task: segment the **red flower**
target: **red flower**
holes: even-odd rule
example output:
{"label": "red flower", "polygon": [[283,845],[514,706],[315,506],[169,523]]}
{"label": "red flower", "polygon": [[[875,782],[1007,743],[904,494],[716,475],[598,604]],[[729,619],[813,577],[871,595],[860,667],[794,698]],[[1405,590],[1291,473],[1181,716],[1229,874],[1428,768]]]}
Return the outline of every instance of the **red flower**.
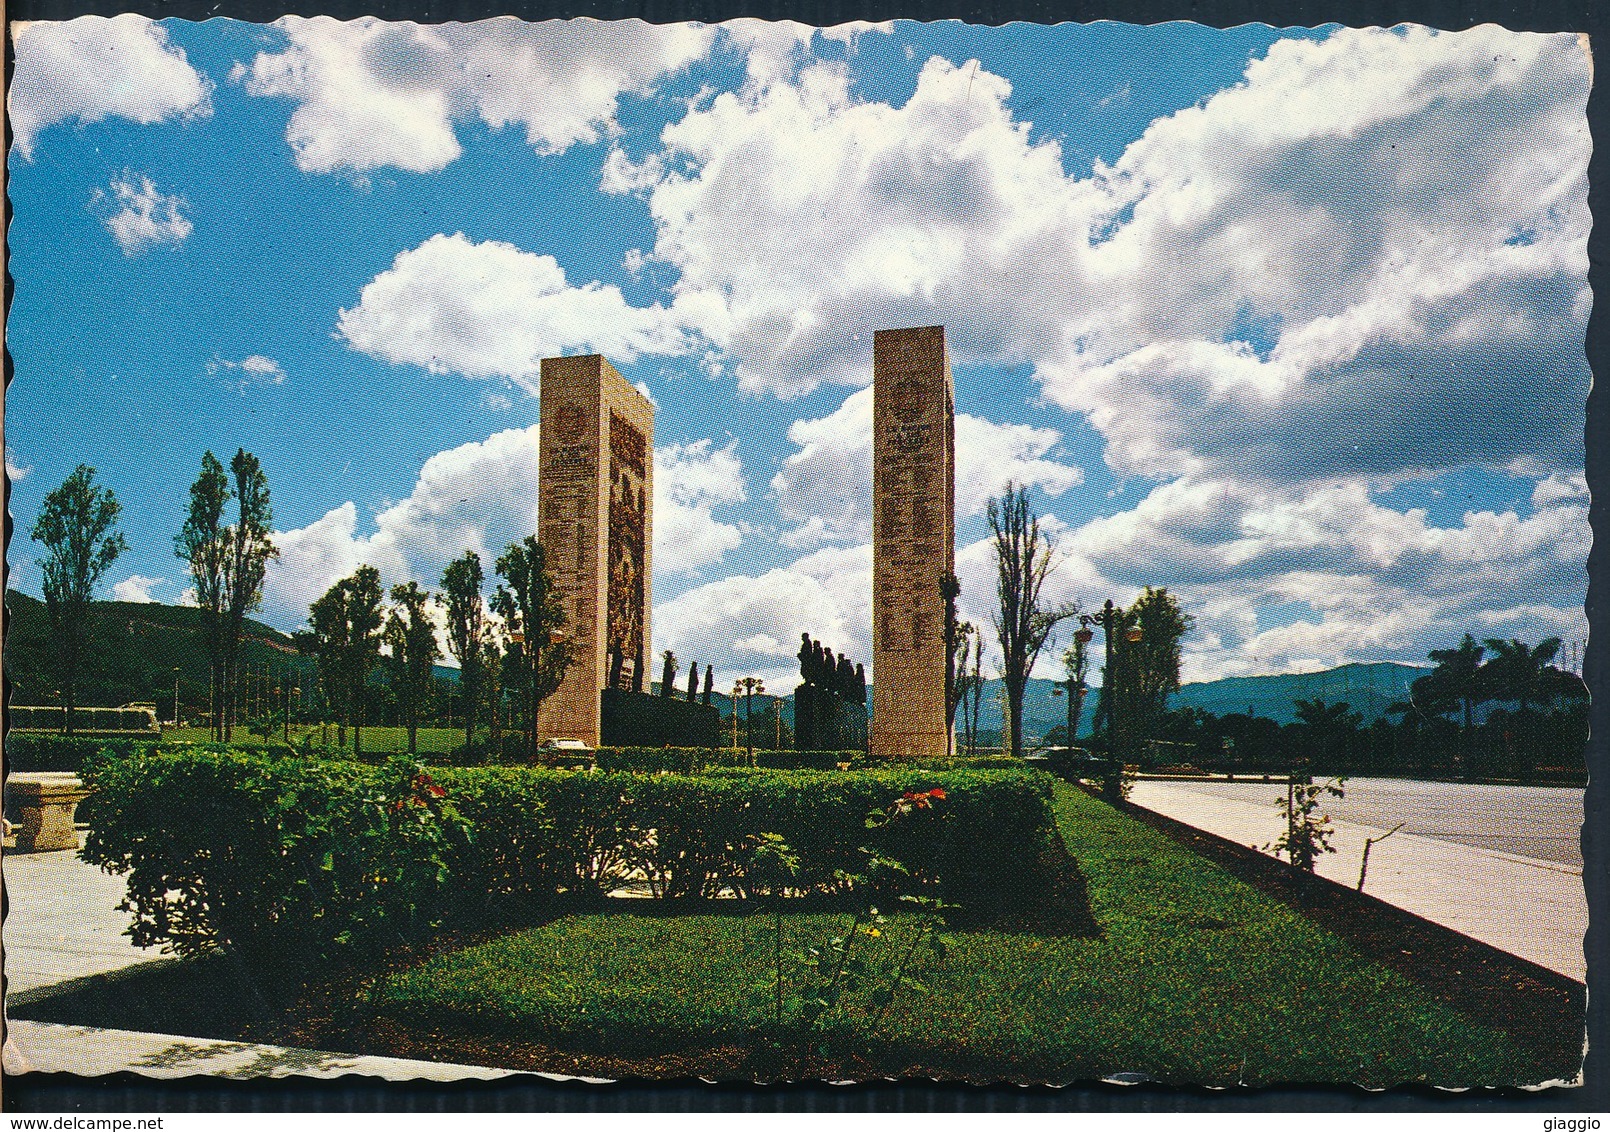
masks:
{"label": "red flower", "polygon": [[937,800],[943,800],[947,797],[944,788],[936,787],[928,792],[930,798]]}
{"label": "red flower", "polygon": [[428,791],[431,796],[438,798],[446,797],[447,791],[438,785],[433,783],[428,786]]}

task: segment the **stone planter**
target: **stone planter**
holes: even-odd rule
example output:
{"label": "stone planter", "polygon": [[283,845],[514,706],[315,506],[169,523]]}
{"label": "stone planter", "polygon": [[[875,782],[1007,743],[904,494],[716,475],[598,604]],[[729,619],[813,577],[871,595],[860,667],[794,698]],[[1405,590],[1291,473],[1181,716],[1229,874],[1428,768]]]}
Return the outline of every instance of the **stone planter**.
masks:
{"label": "stone planter", "polygon": [[15,852],[24,853],[79,849],[79,841],[75,825],[76,806],[89,794],[75,773],[12,773],[5,782],[6,809],[17,816],[14,824]]}

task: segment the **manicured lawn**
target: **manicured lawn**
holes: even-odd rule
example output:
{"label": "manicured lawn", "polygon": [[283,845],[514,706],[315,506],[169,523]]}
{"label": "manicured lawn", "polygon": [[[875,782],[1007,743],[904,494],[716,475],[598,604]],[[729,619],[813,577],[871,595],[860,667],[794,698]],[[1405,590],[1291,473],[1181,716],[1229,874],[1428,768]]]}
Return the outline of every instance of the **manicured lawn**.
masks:
{"label": "manicured lawn", "polygon": [[[765,914],[666,915],[625,907],[607,914],[574,915],[447,954],[382,981],[374,1001],[381,1013],[422,1029],[471,1030],[508,1043],[639,1057],[780,1044],[784,1052],[809,1049],[854,1070],[894,1074],[929,1071],[949,1077],[1060,1081],[1134,1071],[1170,1081],[1228,1084],[1303,1081],[1357,1082],[1374,1088],[1417,1079],[1444,1085],[1516,1084],[1575,1074],[1576,1065],[1541,1065],[1539,1054],[1437,1002],[1402,976],[1362,957],[1346,943],[1160,834],[1070,788],[1058,785],[1057,809],[1063,835],[1086,875],[1092,910],[1104,933],[1097,939],[986,932],[949,933],[951,949],[943,964],[916,963],[920,987],[903,989],[874,1034],[865,996],[853,996],[827,1017],[824,1035],[802,1040],[800,1029],[773,1024],[772,920]],[[784,917],[785,953],[845,931],[847,915],[792,913]],[[920,923],[902,914],[856,946],[886,969]]]}

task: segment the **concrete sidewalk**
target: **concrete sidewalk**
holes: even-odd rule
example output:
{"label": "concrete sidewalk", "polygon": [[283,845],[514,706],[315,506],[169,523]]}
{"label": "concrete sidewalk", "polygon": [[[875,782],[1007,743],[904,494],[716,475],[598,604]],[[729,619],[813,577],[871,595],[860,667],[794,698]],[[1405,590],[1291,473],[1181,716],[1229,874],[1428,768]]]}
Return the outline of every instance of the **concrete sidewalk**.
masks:
{"label": "concrete sidewalk", "polygon": [[[1583,939],[1589,921],[1581,868],[1399,831],[1371,848],[1364,892],[1381,900],[1578,981],[1587,981]],[[1137,781],[1129,800],[1134,804],[1234,842],[1260,849],[1283,834],[1285,822],[1276,808],[1266,802],[1229,798],[1182,783]],[[1351,888],[1357,885],[1365,839],[1382,836],[1388,829],[1333,819],[1335,853],[1323,855],[1316,869],[1319,875]],[[1269,788],[1283,796],[1283,785]]]}
{"label": "concrete sidewalk", "polygon": [[[275,1046],[13,1019],[8,1018],[0,1065],[6,1073],[61,1072],[92,1076],[127,1070],[155,1078],[205,1074],[239,1078],[296,1075],[331,1078],[351,1072],[395,1081],[489,1079],[511,1075],[512,1070],[416,1060],[351,1055]],[[53,986],[123,971],[143,964],[175,962],[157,951],[135,948],[124,933],[130,917],[116,908],[125,891],[124,881],[80,860],[72,850],[33,854],[7,854],[1,862],[10,908],[1,930],[8,997],[32,1000],[49,994]],[[536,1074],[554,1080],[588,1079]]]}
{"label": "concrete sidewalk", "polygon": [[8,996],[73,979],[105,974],[161,957],[159,951],[137,949],[123,933],[131,918],[116,907],[125,894],[125,881],[84,862],[71,850],[29,854],[7,853],[0,862],[11,910],[0,929]]}
{"label": "concrete sidewalk", "polygon": [[[418,1080],[447,1081],[472,1079],[491,1080],[513,1075],[511,1070],[437,1062],[343,1054],[277,1046],[10,1019],[0,1063],[7,1075],[31,1072],[68,1073],[93,1077],[128,1070],[153,1078],[173,1078],[201,1074],[238,1079],[295,1075],[326,1079],[354,1073],[399,1082]],[[545,1074],[539,1075],[552,1080],[592,1080]]]}

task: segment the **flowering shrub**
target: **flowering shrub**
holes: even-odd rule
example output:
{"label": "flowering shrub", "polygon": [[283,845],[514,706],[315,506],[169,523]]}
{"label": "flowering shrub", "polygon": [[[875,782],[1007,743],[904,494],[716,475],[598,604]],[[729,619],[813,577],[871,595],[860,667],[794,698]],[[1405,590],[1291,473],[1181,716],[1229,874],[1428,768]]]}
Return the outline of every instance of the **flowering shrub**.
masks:
{"label": "flowering shrub", "polygon": [[[812,1030],[824,1026],[837,1009],[842,1020],[861,1021],[868,1035],[875,1033],[901,990],[907,984],[924,989],[910,977],[913,960],[921,950],[939,964],[947,954],[947,942],[938,930],[946,903],[936,896],[906,892],[896,896],[919,914],[917,925],[902,945],[884,930],[891,923],[876,903],[878,891],[891,889],[890,878],[911,877],[913,870],[877,845],[859,849],[866,859],[863,872],[850,878],[867,896],[854,913],[846,930],[800,952],[788,979],[781,954],[781,916],[775,920],[774,1021],[779,1027],[785,1023],[785,1004],[791,1005],[799,1021]],[[947,791],[941,786],[922,791],[906,791],[887,806],[868,812],[864,825],[882,843],[891,830],[909,828],[915,815],[926,813],[933,819],[924,825],[925,858],[931,862],[944,859],[952,812],[935,804],[947,801]],[[850,995],[865,988],[871,993],[852,1000]],[[860,1009],[845,1011],[845,1004],[854,1000]],[[784,994],[785,977],[794,993]]]}
{"label": "flowering shrub", "polygon": [[1345,778],[1323,783],[1291,783],[1287,797],[1275,803],[1287,821],[1286,831],[1273,842],[1263,847],[1266,852],[1285,853],[1293,866],[1314,873],[1320,853],[1336,852],[1330,841],[1334,833],[1329,815],[1320,811],[1322,796],[1344,797]]}

